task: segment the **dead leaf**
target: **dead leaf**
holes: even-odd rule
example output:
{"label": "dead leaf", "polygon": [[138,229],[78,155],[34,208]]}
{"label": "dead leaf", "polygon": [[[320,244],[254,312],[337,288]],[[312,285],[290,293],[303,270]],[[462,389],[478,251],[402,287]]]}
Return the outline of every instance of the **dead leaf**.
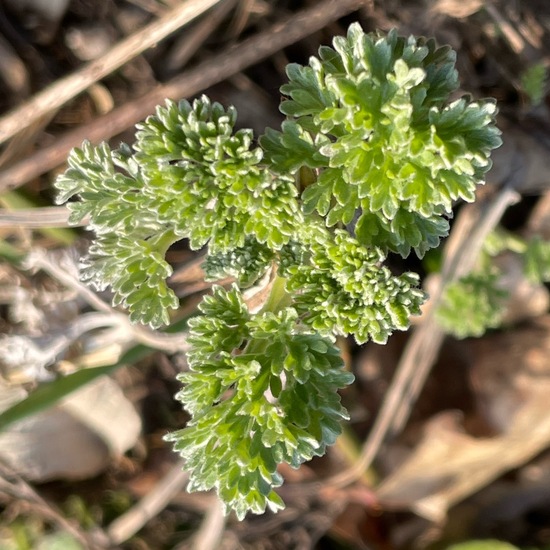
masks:
{"label": "dead leaf", "polygon": [[505,472],[523,465],[550,445],[550,416],[547,411],[550,398],[550,380],[545,380],[531,388],[531,392],[515,415],[507,431],[498,437],[478,439],[465,434],[462,430],[458,414],[447,412],[435,417],[428,425],[423,439],[411,456],[397,471],[386,479],[377,490],[378,499],[386,507],[411,510],[423,517],[435,522],[443,521],[449,508],[486,486]]}
{"label": "dead leaf", "polygon": [[429,10],[434,14],[440,14],[459,19],[465,18],[470,16],[482,9],[484,4],[484,0],[437,0]]}

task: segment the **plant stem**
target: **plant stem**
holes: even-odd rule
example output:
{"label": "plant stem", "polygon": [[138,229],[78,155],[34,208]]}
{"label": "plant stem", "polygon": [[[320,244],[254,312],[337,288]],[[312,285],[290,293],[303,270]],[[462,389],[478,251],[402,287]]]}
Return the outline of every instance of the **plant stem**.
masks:
{"label": "plant stem", "polygon": [[157,237],[151,240],[150,243],[153,249],[158,251],[161,255],[165,256],[170,246],[179,240],[177,236],[173,230],[167,230],[166,232],[161,234]]}
{"label": "plant stem", "polygon": [[291,295],[286,290],[286,279],[276,274],[272,282],[271,291],[264,305],[261,310],[263,312],[270,312],[277,313],[292,303]]}

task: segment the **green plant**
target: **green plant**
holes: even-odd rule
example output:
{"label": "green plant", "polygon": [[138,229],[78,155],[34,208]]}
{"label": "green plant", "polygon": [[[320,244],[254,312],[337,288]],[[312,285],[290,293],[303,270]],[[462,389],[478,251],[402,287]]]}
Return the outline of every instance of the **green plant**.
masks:
{"label": "green plant", "polygon": [[475,337],[481,336],[489,329],[498,327],[502,324],[503,303],[508,293],[498,286],[500,272],[496,269],[488,269],[474,272],[446,286],[441,304],[437,309],[436,313],[439,324],[446,332],[458,338]]}
{"label": "green plant", "polygon": [[521,262],[523,275],[533,285],[550,282],[550,242],[536,236],[525,239],[499,229],[489,234],[477,262],[477,266],[470,274],[445,286],[441,302],[437,308],[436,315],[440,325],[446,332],[457,338],[476,337],[482,336],[488,329],[501,327],[506,313],[506,303],[510,296],[508,291],[503,286],[502,281],[507,275],[495,260],[501,253],[514,253]]}
{"label": "green plant", "polygon": [[[164,254],[177,240],[188,239],[191,249],[206,249],[206,274],[211,281],[230,275],[237,281],[230,289],[215,286],[199,307],[201,314],[189,321],[189,371],[179,376],[184,385],[178,396],[191,416],[186,427],[166,437],[185,458],[192,491],[215,488],[228,509],[236,510],[238,517],[284,506],[274,489],[283,482],[276,466],[284,461],[295,468],[334,442],[347,415],[336,392],[354,379],[345,369],[334,337],[351,335],[359,342],[385,342],[392,331],[406,329],[426,298],[414,273],[393,274],[385,264],[389,253],[422,255],[446,234],[454,200],[470,201],[490,166],[489,152],[501,142],[494,121],[496,109],[493,100],[449,99],[458,86],[454,51],[431,40],[365,33],[354,23],[346,36],[334,38],[333,47],[323,47],[307,66],[289,64],[281,109],[287,117],[280,131],[268,129],[257,145],[250,130],[234,130],[237,113],[203,97],[192,102],[168,102],[138,127],[135,145],[112,150],[105,144],[95,147],[88,143],[70,153],[68,170],[56,181],[59,203],[68,202],[73,223],[88,216],[95,235],[82,275],[99,289],[111,285],[114,303],[127,306],[131,320],[157,327],[170,322],[169,310],[178,308],[178,300],[165,282],[171,271]],[[262,281],[266,281],[271,293],[259,311],[249,311],[241,289]]]}
{"label": "green plant", "polygon": [[544,99],[548,76],[547,68],[544,62],[538,62],[528,67],[520,76],[520,80],[521,86],[531,106],[536,107],[540,105]]}
{"label": "green plant", "polygon": [[493,539],[488,539],[486,540],[474,540],[466,542],[459,543],[455,545],[450,546],[447,550],[520,550],[515,546],[506,542]]}

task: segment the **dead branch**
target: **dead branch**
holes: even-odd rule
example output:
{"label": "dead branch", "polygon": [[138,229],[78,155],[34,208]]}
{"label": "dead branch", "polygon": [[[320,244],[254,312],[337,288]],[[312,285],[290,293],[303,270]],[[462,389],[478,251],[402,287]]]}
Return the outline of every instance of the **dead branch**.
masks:
{"label": "dead branch", "polygon": [[404,351],[394,377],[369,435],[363,445],[360,457],[352,467],[329,480],[329,485],[344,486],[358,479],[370,465],[388,436],[397,434],[404,426],[437,357],[444,335],[435,318],[435,311],[446,285],[468,274],[473,267],[487,235],[495,228],[507,207],[518,201],[520,195],[509,185],[505,185],[493,200],[487,202],[482,209],[478,204],[467,207],[462,213],[458,225],[462,230],[457,231],[456,237],[451,233],[451,248],[454,252],[446,256],[438,288],[432,293],[430,308],[422,320],[422,324],[414,332]]}
{"label": "dead branch", "polygon": [[185,2],[172,10],[162,17],[120,42],[102,57],[87,64],[72,74],[58,80],[36,95],[19,107],[15,108],[0,119],[0,144],[5,142],[26,128],[50,113],[54,112],[67,102],[99,80],[122,66],[178,29],[191,21],[221,0],[195,0]]}
{"label": "dead branch", "polygon": [[195,95],[203,90],[232,76],[280,50],[304,38],[335,20],[344,16],[363,6],[370,4],[370,0],[324,0],[310,8],[303,10],[289,18],[276,23],[266,30],[215,56],[209,60],[154,89],[144,96],[119,107],[108,114],[100,117],[88,124],[65,134],[56,140],[55,144],[40,151],[0,173],[0,192],[17,188],[32,179],[62,164],[73,147],[78,146],[86,139],[95,143],[111,138],[138,122],[154,111],[155,107],[167,98],[179,99]]}
{"label": "dead branch", "polygon": [[180,461],[174,465],[166,475],[157,484],[153,489],[134,506],[124,514],[112,522],[107,529],[107,533],[112,543],[117,546],[131,537],[136,533],[150,520],[159,514],[170,502],[175,495],[182,490],[187,483],[188,479],[188,474],[183,469],[183,462]]}

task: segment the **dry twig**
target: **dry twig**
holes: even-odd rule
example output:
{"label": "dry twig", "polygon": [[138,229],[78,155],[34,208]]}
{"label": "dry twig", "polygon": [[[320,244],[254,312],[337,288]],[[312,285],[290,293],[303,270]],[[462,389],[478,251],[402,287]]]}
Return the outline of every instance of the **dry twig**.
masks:
{"label": "dry twig", "polygon": [[175,8],[164,16],[119,43],[102,57],[91,62],[72,74],[57,81],[36,95],[27,102],[0,118],[0,144],[5,142],[46,115],[53,112],[97,81],[119,68],[178,29],[191,21],[219,2],[221,0],[194,0],[185,2]]}
{"label": "dry twig", "polygon": [[187,33],[179,40],[176,40],[176,44],[172,47],[171,51],[163,61],[163,70],[168,74],[173,73],[185,66],[206,40],[221,23],[234,7],[238,0],[226,0],[210,12],[208,17],[202,19]]}
{"label": "dry twig", "polygon": [[33,178],[45,173],[63,163],[71,149],[86,140],[96,143],[121,133],[153,112],[156,106],[167,98],[175,98],[190,97],[215,84],[220,82],[275,53],[281,49],[302,39],[332,22],[366,5],[370,5],[370,0],[324,0],[309,8],[301,11],[283,21],[277,22],[268,29],[248,39],[236,46],[215,56],[209,60],[156,88],[144,96],[126,104],[82,127],[67,133],[56,140],[55,144],[40,151],[0,173],[0,192],[17,188]]}
{"label": "dry twig", "polygon": [[506,208],[518,201],[518,193],[509,185],[503,187],[494,200],[488,202],[483,209],[476,205],[471,205],[463,210],[456,235],[451,235],[451,248],[455,252],[447,256],[439,284],[432,294],[430,308],[407,344],[391,385],[386,394],[384,401],[369,435],[362,448],[360,457],[351,468],[329,480],[330,485],[344,486],[358,479],[370,465],[378,453],[382,444],[389,435],[396,435],[404,426],[437,357],[444,335],[434,317],[437,306],[446,285],[468,274],[473,267],[485,239],[498,223]]}
{"label": "dry twig", "polygon": [[117,546],[131,537],[136,533],[151,519],[160,513],[170,502],[175,495],[182,490],[188,480],[188,475],[183,469],[183,462],[177,462],[170,470],[149,493],[127,512],[112,522],[107,530],[108,535],[113,545]]}

